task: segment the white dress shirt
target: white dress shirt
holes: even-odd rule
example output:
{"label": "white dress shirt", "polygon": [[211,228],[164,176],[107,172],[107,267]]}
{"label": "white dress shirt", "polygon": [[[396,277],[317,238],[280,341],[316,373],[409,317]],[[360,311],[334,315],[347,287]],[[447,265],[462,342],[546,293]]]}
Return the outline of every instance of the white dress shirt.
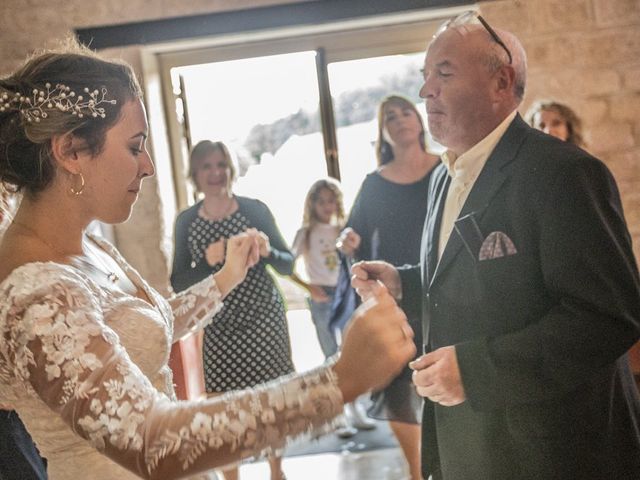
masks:
{"label": "white dress shirt", "polygon": [[442,155],[442,160],[452,180],[447,193],[440,229],[438,249],[438,259],[440,259],[453,229],[453,224],[458,217],[471,190],[491,153],[515,117],[518,111],[514,110],[489,134],[470,149],[458,157],[452,152],[448,150]]}

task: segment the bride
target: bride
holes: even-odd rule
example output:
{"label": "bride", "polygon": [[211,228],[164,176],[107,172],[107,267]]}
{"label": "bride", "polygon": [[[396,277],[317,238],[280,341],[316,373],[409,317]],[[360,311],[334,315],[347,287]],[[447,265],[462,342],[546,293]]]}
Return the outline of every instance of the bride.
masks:
{"label": "bride", "polygon": [[405,317],[383,287],[378,285],[376,298],[356,312],[339,357],[308,373],[289,376],[259,387],[201,401],[176,401],[168,361],[171,343],[210,322],[228,292],[241,281],[257,260],[257,232],[250,231],[229,240],[224,269],[168,300],[152,289],[108,242],[84,232],[93,219],[114,224],[128,219],[144,178],[154,174],[154,166],[145,147],[148,128],[140,91],[130,66],[101,59],[77,46],[35,56],[12,75],[0,80],[0,180],[25,195],[12,223],[8,226],[0,247],[0,401],[18,412],[48,463],[50,478],[128,479],[133,478],[182,478],[282,447],[288,439],[323,427],[342,412],[343,405],[366,391],[385,385],[416,352]]}

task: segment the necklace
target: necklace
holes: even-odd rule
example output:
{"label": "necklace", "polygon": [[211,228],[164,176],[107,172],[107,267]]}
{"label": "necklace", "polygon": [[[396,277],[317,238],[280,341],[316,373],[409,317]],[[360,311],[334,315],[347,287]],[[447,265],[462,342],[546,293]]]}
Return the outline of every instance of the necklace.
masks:
{"label": "necklace", "polygon": [[[102,259],[99,254],[95,254],[92,259],[97,260],[100,265],[98,269],[102,273],[107,275],[107,279],[113,284],[117,283],[120,279],[118,275],[113,271],[109,269],[107,265]],[[92,266],[95,268],[95,265],[91,264],[91,262],[87,262]]]}
{"label": "necklace", "polygon": [[[79,255],[74,255],[74,258],[78,259],[82,263],[89,266],[107,276],[107,279],[112,283],[117,283],[119,280],[119,276],[114,272],[110,270],[98,255],[94,255],[94,260],[97,260],[100,264],[100,268],[95,265],[91,262]],[[12,223],[27,231],[33,235],[34,237],[47,246],[56,253],[63,256],[70,256],[71,252],[65,252],[41,236],[35,229],[13,219]]]}
{"label": "necklace", "polygon": [[208,219],[213,220],[219,220],[224,218],[228,216],[231,212],[234,206],[234,196],[228,197],[228,202],[221,214],[217,215],[211,214],[206,207],[206,203],[207,202],[203,201],[201,207],[202,211]]}

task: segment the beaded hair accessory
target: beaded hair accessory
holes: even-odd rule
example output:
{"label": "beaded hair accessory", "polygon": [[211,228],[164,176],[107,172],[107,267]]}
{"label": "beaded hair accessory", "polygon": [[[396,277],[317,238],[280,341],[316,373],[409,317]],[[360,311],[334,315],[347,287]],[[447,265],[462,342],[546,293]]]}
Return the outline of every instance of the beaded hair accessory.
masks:
{"label": "beaded hair accessory", "polygon": [[58,83],[52,90],[50,83],[45,83],[46,90],[32,89],[32,96],[23,95],[18,92],[14,93],[4,92],[0,94],[0,112],[11,110],[18,111],[29,122],[39,122],[49,116],[48,111],[57,110],[82,118],[86,115],[95,118],[106,118],[105,109],[99,105],[108,104],[114,105],[118,102],[114,99],[106,99],[107,89],[103,87],[100,91],[96,89],[92,91],[88,88],[84,88],[85,95],[78,95],[67,86]]}

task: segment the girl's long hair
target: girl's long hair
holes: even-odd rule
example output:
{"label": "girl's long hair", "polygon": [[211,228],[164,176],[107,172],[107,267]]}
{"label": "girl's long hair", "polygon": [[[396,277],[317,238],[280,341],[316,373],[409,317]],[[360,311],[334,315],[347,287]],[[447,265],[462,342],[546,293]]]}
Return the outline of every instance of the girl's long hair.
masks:
{"label": "girl's long hair", "polygon": [[345,216],[343,202],[343,195],[337,180],[330,178],[323,178],[313,183],[306,196],[304,204],[303,217],[303,221],[302,225],[305,229],[304,248],[308,250],[310,246],[309,241],[311,230],[320,222],[316,214],[315,205],[318,200],[320,193],[323,189],[329,190],[335,196],[337,208],[334,221],[338,227],[342,228],[345,221]]}

